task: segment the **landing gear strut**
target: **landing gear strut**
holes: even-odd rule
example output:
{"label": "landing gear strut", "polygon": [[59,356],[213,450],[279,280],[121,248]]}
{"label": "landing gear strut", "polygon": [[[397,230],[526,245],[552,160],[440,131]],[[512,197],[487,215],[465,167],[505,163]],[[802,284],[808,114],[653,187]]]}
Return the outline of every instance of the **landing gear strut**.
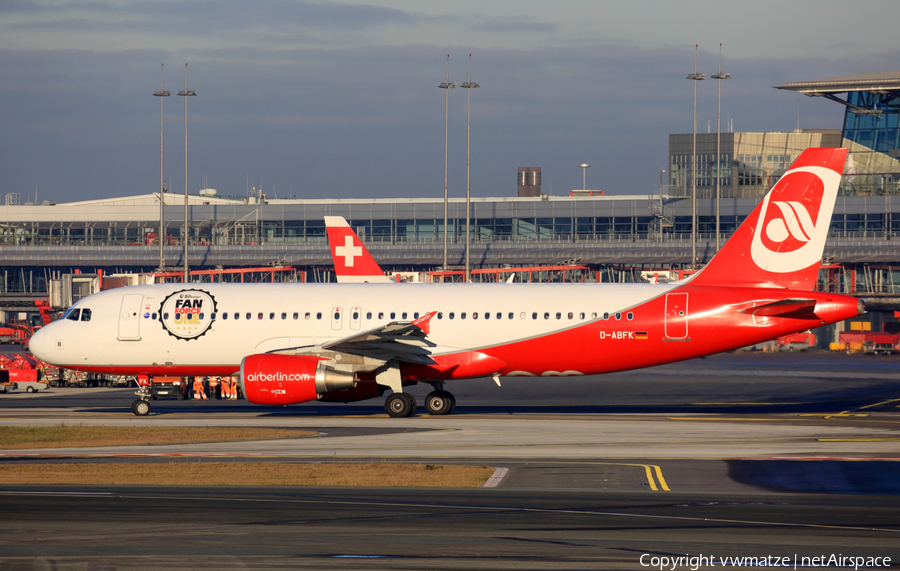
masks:
{"label": "landing gear strut", "polygon": [[138,416],[146,416],[150,414],[151,410],[150,400],[152,395],[148,386],[144,385],[140,385],[138,389],[135,393],[139,398],[132,403],[132,412]]}
{"label": "landing gear strut", "polygon": [[393,393],[387,397],[385,404],[385,409],[388,415],[392,417],[408,417],[414,415],[417,407],[416,399],[410,393]]}

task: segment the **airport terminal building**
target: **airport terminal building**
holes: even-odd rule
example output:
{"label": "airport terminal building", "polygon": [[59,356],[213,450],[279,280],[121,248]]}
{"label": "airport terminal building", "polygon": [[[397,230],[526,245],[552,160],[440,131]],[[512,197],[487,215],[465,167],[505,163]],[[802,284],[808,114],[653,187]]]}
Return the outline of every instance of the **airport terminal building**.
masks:
{"label": "airport terminal building", "polygon": [[[880,289],[891,293],[900,288],[900,151],[897,120],[900,107],[900,72],[776,86],[810,95],[827,97],[847,106],[842,130],[796,130],[790,133],[721,133],[721,153],[716,157],[716,134],[697,134],[698,253],[702,263],[714,254],[716,239],[716,176],[722,190],[719,205],[721,237],[727,237],[804,148],[845,145],[852,150],[832,221],[826,257],[854,276],[853,288]],[[474,268],[559,264],[656,269],[685,268],[692,260],[692,134],[669,135],[669,169],[660,192],[642,196],[599,196],[574,192],[574,196],[515,196],[514,183],[496,194],[508,196],[472,199],[472,248],[470,255]],[[386,270],[435,270],[443,266],[444,203],[442,198],[390,199],[278,200],[263,196],[225,197],[205,193],[188,197],[188,264],[197,269],[290,265],[305,269],[331,267],[323,216],[345,216]],[[16,194],[6,194],[0,234],[3,292],[45,292],[50,274],[102,269],[106,272],[152,271],[159,266],[159,193],[61,204],[20,204]],[[166,227],[163,250],[167,267],[183,264],[184,196],[164,193]],[[465,200],[451,198],[448,211],[448,264],[456,269],[465,261]]]}

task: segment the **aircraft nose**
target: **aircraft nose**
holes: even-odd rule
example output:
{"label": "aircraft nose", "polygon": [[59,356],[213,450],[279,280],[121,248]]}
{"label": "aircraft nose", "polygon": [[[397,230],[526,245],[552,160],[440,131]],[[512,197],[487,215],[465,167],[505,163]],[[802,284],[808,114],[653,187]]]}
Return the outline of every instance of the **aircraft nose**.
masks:
{"label": "aircraft nose", "polygon": [[34,356],[43,361],[48,362],[48,352],[46,348],[48,336],[47,330],[49,325],[41,328],[33,334],[28,343],[28,349]]}

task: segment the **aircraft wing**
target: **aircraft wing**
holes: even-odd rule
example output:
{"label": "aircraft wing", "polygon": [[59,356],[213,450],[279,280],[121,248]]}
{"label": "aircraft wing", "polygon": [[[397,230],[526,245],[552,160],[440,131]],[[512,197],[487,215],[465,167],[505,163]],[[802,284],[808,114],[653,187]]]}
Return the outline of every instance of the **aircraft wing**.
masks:
{"label": "aircraft wing", "polygon": [[428,322],[437,312],[432,312],[412,322],[394,322],[348,337],[328,342],[322,345],[323,350],[361,356],[385,362],[393,360],[418,364],[434,364],[430,349],[437,345],[426,338],[429,331]]}

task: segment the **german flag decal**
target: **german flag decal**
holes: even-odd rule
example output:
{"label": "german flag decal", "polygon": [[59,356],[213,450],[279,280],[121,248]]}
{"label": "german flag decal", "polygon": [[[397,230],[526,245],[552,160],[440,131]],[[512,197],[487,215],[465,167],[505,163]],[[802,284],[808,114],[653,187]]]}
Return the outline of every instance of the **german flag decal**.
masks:
{"label": "german flag decal", "polygon": [[648,337],[647,332],[636,331],[635,334],[635,339],[641,340],[645,340],[649,338]]}

